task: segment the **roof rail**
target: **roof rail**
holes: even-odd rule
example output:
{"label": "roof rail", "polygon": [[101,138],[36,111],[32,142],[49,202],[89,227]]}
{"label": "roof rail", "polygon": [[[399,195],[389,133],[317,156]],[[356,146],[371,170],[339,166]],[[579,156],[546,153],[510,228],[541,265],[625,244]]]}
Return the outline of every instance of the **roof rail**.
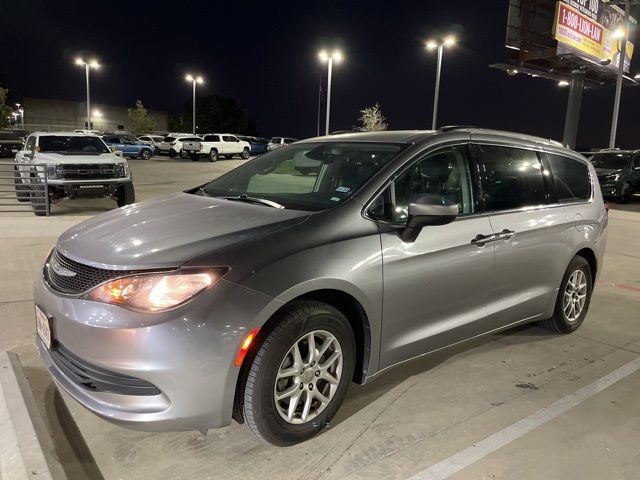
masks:
{"label": "roof rail", "polygon": [[442,132],[447,132],[462,129],[474,129],[479,127],[467,125],[450,125],[448,126],[443,126],[438,128],[437,131]]}

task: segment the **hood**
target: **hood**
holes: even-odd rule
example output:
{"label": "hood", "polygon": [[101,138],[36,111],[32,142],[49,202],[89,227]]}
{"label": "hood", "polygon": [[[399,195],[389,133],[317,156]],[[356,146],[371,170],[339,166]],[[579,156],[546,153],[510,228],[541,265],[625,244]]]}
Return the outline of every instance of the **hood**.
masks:
{"label": "hood", "polygon": [[281,209],[183,193],[179,193],[107,212],[77,225],[63,234],[56,245],[60,252],[73,260],[100,268],[133,270],[160,267],[175,267],[195,257],[294,225],[303,221],[309,216],[308,212]]}
{"label": "hood", "polygon": [[595,168],[596,173],[598,177],[601,177],[621,172],[622,169],[618,169],[600,168]]}
{"label": "hood", "polygon": [[38,152],[34,160],[39,163],[70,164],[105,164],[124,163],[124,159],[112,154],[108,153],[97,155],[75,154],[67,155],[49,152]]}

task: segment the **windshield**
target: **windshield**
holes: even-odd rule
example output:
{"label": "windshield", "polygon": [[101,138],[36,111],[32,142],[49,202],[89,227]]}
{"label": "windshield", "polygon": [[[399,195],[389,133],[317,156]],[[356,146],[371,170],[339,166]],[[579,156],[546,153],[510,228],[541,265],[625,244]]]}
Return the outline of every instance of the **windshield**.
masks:
{"label": "windshield", "polygon": [[39,141],[39,151],[44,152],[49,152],[65,154],[95,154],[110,153],[109,149],[100,138],[92,136],[63,136],[40,136]]}
{"label": "windshield", "polygon": [[207,184],[199,192],[216,197],[247,196],[272,201],[291,209],[314,211],[324,210],[339,204],[349,197],[402,150],[403,145],[375,143],[337,142],[333,143],[314,143],[296,144],[270,152],[242,165]]}
{"label": "windshield", "polygon": [[626,168],[631,157],[631,154],[627,153],[600,153],[602,154],[597,154],[592,157],[591,160],[595,168],[612,169],[622,169]]}

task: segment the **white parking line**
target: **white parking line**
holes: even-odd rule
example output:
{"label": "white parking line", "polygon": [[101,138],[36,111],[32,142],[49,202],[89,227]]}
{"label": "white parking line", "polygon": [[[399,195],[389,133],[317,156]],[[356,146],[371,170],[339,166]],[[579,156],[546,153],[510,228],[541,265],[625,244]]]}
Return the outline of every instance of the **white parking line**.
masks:
{"label": "white parking line", "polygon": [[615,383],[640,369],[640,357],[622,366],[605,376],[520,420],[473,445],[439,462],[409,478],[408,480],[430,480],[445,479],[457,472],[480,460],[531,431],[557,417],[563,413],[609,387]]}

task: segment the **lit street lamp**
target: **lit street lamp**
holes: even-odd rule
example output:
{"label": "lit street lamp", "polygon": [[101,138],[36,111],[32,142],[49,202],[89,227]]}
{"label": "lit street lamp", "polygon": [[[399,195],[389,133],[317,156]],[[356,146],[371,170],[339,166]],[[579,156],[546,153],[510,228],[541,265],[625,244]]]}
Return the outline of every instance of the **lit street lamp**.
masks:
{"label": "lit street lamp", "polygon": [[86,63],[82,58],[76,58],[75,63],[77,65],[85,67],[86,81],[86,93],[87,99],[86,103],[87,111],[87,129],[91,129],[90,101],[90,78],[89,71],[91,68],[98,69],[100,65],[97,60],[93,59]]}
{"label": "lit street lamp", "polygon": [[436,81],[433,107],[432,128],[434,130],[436,129],[440,84],[443,51],[445,46],[449,47],[454,45],[456,41],[455,37],[450,36],[437,40],[428,40],[425,45],[428,50],[433,50],[437,49],[437,60]]}
{"label": "lit street lamp", "polygon": [[19,116],[20,114],[21,124],[21,128],[24,129],[24,109],[21,105],[20,103],[17,103],[15,104],[18,110]]}
{"label": "lit street lamp", "polygon": [[196,132],[196,84],[202,84],[204,81],[202,77],[200,76],[195,77],[188,73],[185,78],[187,82],[192,82],[193,94],[193,110],[192,114],[193,118],[192,125],[192,132],[195,136]]}
{"label": "lit street lamp", "polygon": [[324,63],[325,61],[328,65],[327,97],[326,108],[325,131],[325,135],[329,134],[330,111],[331,89],[332,74],[333,62],[340,63],[343,59],[343,53],[339,50],[335,50],[332,52],[328,52],[325,50],[319,51],[318,58]]}

